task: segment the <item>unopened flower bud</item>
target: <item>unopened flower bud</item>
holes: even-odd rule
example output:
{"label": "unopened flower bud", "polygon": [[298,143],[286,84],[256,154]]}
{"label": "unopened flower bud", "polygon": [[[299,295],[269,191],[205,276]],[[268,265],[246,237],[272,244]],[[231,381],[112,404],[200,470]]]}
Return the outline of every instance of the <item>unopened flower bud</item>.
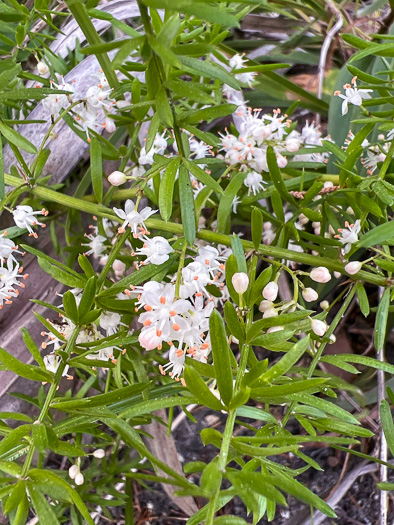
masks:
{"label": "unopened flower bud", "polygon": [[379,141],[381,141],[385,140],[385,135],[383,134],[379,134],[377,138],[378,138]]}
{"label": "unopened flower bud", "polygon": [[308,302],[313,302],[317,300],[318,298],[318,293],[313,289],[309,287],[307,288],[306,288],[302,291],[302,295],[305,301]]}
{"label": "unopened flower bud", "polygon": [[249,282],[249,278],[246,273],[242,272],[237,272],[239,273],[235,273],[232,277],[232,284],[235,290],[238,294],[241,294],[245,293],[248,288]]}
{"label": "unopened flower bud", "polygon": [[285,142],[285,147],[288,152],[294,153],[298,151],[301,143],[299,139],[295,138],[287,138]]}
{"label": "unopened flower bud", "polygon": [[327,310],[329,307],[329,302],[326,300],[325,300],[320,303],[320,306],[322,310]]}
{"label": "unopened flower bud", "polygon": [[76,476],[74,482],[75,480],[75,484],[79,486],[83,484],[84,482],[84,478],[83,474],[79,472]]}
{"label": "unopened flower bud", "polygon": [[334,276],[337,280],[338,279],[341,277],[341,273],[336,271],[334,272]]}
{"label": "unopened flower bud", "polygon": [[287,160],[283,155],[279,154],[277,154],[277,163],[279,168],[285,168],[287,165]]}
{"label": "unopened flower bud", "polygon": [[351,261],[353,262],[349,262],[345,267],[345,270],[348,274],[353,275],[357,273],[361,270],[362,266],[362,263],[358,261]]}
{"label": "unopened flower bud", "polygon": [[336,342],[336,336],[333,334],[331,334],[329,338],[330,342],[330,344],[332,344]]}
{"label": "unopened flower bud", "polygon": [[126,265],[121,261],[116,259],[113,263],[112,265],[112,269],[114,270],[116,276],[118,277],[122,277],[125,271],[126,267]]}
{"label": "unopened flower bud", "polygon": [[116,105],[118,109],[122,109],[128,106],[130,106],[131,103],[125,100],[118,100],[116,103]]}
{"label": "unopened flower bud", "polygon": [[93,456],[99,459],[102,459],[105,455],[105,451],[102,449],[97,449],[93,452]]}
{"label": "unopened flower bud", "polygon": [[268,308],[270,309],[265,310],[263,314],[263,318],[270,318],[278,316],[278,312],[273,308]]}
{"label": "unopened flower bud", "polygon": [[114,186],[118,186],[124,184],[127,180],[127,179],[126,175],[122,172],[118,171],[113,171],[108,177],[108,181]]}
{"label": "unopened flower bud", "polygon": [[274,307],[274,303],[271,301],[266,300],[262,300],[260,303],[259,307],[259,311],[263,313],[267,310],[272,308]]}
{"label": "unopened flower bud", "polygon": [[49,71],[49,69],[46,63],[42,61],[39,61],[37,64],[37,69],[39,73],[39,75],[43,76],[47,74]]}
{"label": "unopened flower bud", "polygon": [[323,283],[330,281],[331,277],[331,276],[327,268],[323,267],[316,267],[311,271],[310,276],[311,279],[316,282]]}
{"label": "unopened flower bud", "polygon": [[328,328],[325,322],[320,320],[315,319],[311,319],[311,328],[312,330],[317,336],[322,337],[326,332]]}
{"label": "unopened flower bud", "polygon": [[267,333],[273,333],[279,331],[284,330],[284,326],[272,326],[274,327],[270,327],[267,331]]}
{"label": "unopened flower bud", "polygon": [[239,340],[235,337],[233,336],[235,335],[231,335],[231,342],[235,344],[239,344]]}
{"label": "unopened flower bud", "polygon": [[277,283],[272,281],[267,284],[264,288],[262,292],[263,297],[267,300],[270,301],[275,301],[277,297],[278,293],[278,287]]}
{"label": "unopened flower bud", "polygon": [[80,471],[79,467],[75,464],[70,467],[68,472],[71,479],[75,479],[75,478],[78,474]]}
{"label": "unopened flower bud", "polygon": [[114,133],[112,132],[116,131],[116,125],[114,121],[114,120],[107,116],[104,123],[105,130],[109,133]]}

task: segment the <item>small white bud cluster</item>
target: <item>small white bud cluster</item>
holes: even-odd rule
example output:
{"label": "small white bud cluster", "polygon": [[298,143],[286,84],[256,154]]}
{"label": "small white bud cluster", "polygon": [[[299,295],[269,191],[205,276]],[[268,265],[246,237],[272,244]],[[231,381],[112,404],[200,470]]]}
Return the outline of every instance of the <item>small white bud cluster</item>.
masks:
{"label": "small white bud cluster", "polygon": [[69,468],[68,474],[69,472],[69,477],[74,480],[76,485],[81,486],[84,482],[84,477],[82,473],[81,474],[79,465],[75,464]]}

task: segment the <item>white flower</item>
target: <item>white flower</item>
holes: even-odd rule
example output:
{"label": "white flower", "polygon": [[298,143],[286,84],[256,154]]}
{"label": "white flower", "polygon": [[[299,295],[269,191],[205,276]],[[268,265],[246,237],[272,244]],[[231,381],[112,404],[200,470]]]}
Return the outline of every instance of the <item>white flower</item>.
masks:
{"label": "white flower", "polygon": [[209,284],[213,284],[216,282],[211,279],[209,272],[201,262],[196,260],[182,269],[182,273],[183,283],[180,289],[180,297],[185,298],[191,297],[194,294],[204,294],[210,296],[205,287]]}
{"label": "white flower", "polygon": [[100,317],[99,326],[105,330],[108,337],[118,332],[119,327],[121,323],[121,317],[119,313],[113,312],[103,312]]}
{"label": "white flower", "polygon": [[47,217],[48,213],[44,208],[40,211],[33,211],[33,207],[26,205],[17,205],[13,212],[13,218],[16,225],[21,228],[25,228],[29,231],[29,236],[38,237],[31,227],[32,226],[40,225],[42,227],[47,226],[43,223],[38,222],[35,216],[38,215],[43,215]]}
{"label": "white flower", "polygon": [[9,257],[5,268],[1,259],[0,272],[0,309],[4,308],[3,307],[3,303],[8,304],[12,303],[11,299],[17,297],[19,294],[19,290],[14,288],[17,286],[24,288],[25,284],[16,279],[26,279],[29,274],[21,275],[23,268],[19,268],[18,262],[14,267],[13,264],[13,260]]}
{"label": "white flower", "polygon": [[361,270],[362,266],[362,263],[358,261],[351,261],[353,262],[349,262],[345,267],[345,270],[348,274],[353,275],[357,273]]}
{"label": "white flower", "polygon": [[110,109],[114,103],[108,100],[112,90],[109,88],[105,88],[101,85],[99,86],[90,86],[87,91],[85,96],[87,105],[91,108],[98,109],[105,107],[106,109]]}
{"label": "white flower", "polygon": [[350,225],[348,222],[345,222],[345,227],[348,229],[341,229],[337,230],[342,234],[340,235],[334,235],[344,246],[342,249],[342,253],[345,255],[350,252],[352,245],[358,241],[358,234],[361,228],[360,220],[356,220],[355,223]]}
{"label": "white flower", "polygon": [[122,261],[118,259],[117,259],[113,262],[112,266],[112,270],[113,268],[116,277],[120,278],[123,276],[126,269],[126,264]]}
{"label": "white flower", "polygon": [[[46,368],[49,372],[56,373],[60,365],[61,361],[61,357],[53,353],[45,356],[44,356],[43,360]],[[66,365],[63,371],[62,376],[67,376],[68,371],[70,366]]]}
{"label": "white flower", "polygon": [[127,225],[131,228],[134,238],[136,238],[142,234],[149,234],[146,227],[144,223],[149,217],[157,212],[149,207],[145,207],[139,213],[135,208],[135,204],[132,200],[128,199],[125,204],[125,210],[114,208],[113,209],[117,216],[124,221],[121,227],[118,229],[119,233],[123,233]]}
{"label": "white flower", "polygon": [[100,459],[104,458],[105,456],[105,451],[102,449],[96,449],[93,453],[92,455],[97,458]]}
{"label": "white flower", "polygon": [[318,298],[318,294],[314,289],[310,288],[306,288],[302,291],[302,295],[305,301],[308,302],[313,302],[317,300]]}
{"label": "white flower", "polygon": [[181,349],[176,349],[173,345],[170,350],[168,358],[169,358],[169,361],[164,367],[160,366],[159,369],[164,376],[167,370],[172,370],[168,373],[172,378],[177,379],[182,373],[184,368],[185,358],[185,352]]}
{"label": "white flower", "polygon": [[156,236],[152,238],[149,238],[145,236],[144,241],[143,247],[136,250],[137,255],[143,255],[147,257],[143,264],[151,263],[157,265],[163,264],[165,262],[169,259],[169,254],[173,252],[173,249],[165,238],[160,236]]}
{"label": "white flower", "polygon": [[348,110],[348,103],[352,104],[356,106],[361,106],[364,99],[370,99],[371,97],[370,93],[374,91],[371,89],[357,89],[356,82],[356,76],[352,80],[353,88],[351,84],[344,84],[345,93],[344,95],[337,91],[333,94],[338,96],[343,99],[342,108],[342,115],[347,114]]}
{"label": "white flower", "polygon": [[104,243],[107,239],[103,236],[98,234],[97,235],[91,234],[87,234],[83,235],[91,242],[87,243],[82,243],[81,246],[86,246],[90,248],[84,255],[92,255],[96,258],[100,258],[103,254],[106,249],[106,247]]}
{"label": "white flower", "polygon": [[260,192],[263,188],[263,184],[266,184],[263,180],[262,176],[258,173],[254,171],[248,173],[248,174],[244,180],[244,184],[248,189],[248,194],[249,196],[252,191],[254,196],[255,195]]}
{"label": "white flower", "polygon": [[310,277],[313,281],[321,283],[325,283],[331,280],[331,276],[328,269],[324,267],[315,267],[310,273]]}
{"label": "white flower", "polygon": [[233,200],[232,205],[232,210],[235,215],[237,212],[238,205],[241,203],[241,199],[236,195]]}
{"label": "white flower", "polygon": [[47,95],[45,99],[42,100],[42,104],[44,108],[53,115],[57,114],[61,109],[65,109],[69,106],[73,99],[74,87],[69,83],[65,83],[63,76],[58,76],[59,84],[57,84],[51,80],[50,82],[52,90],[53,89],[71,92],[69,95],[63,94],[53,94]]}
{"label": "white flower", "polygon": [[326,332],[328,328],[325,322],[320,320],[315,319],[311,319],[311,328],[314,333],[319,337],[323,337]]}
{"label": "white flower", "polygon": [[4,234],[0,234],[0,260],[5,259],[11,259],[11,261],[16,262],[18,262],[12,254],[17,253],[21,254],[23,253],[16,248],[18,248],[12,240],[7,238],[6,237],[7,232],[2,233]]}
{"label": "white flower", "polygon": [[300,147],[301,142],[300,139],[297,138],[287,137],[285,143],[286,150],[289,152],[294,153],[298,151]]}
{"label": "white flower", "polygon": [[148,291],[143,294],[145,303],[144,308],[146,311],[140,315],[138,321],[143,324],[143,328],[140,334],[139,339],[140,344],[147,350],[159,347],[163,341],[168,341],[173,332],[178,332],[187,328],[187,322],[181,314],[186,313],[191,307],[190,303],[184,299],[175,300],[175,286],[172,284],[166,284],[160,292],[154,291]]}
{"label": "white flower", "polygon": [[263,297],[267,300],[272,302],[276,300],[278,293],[278,287],[277,283],[272,281],[267,284],[264,288],[262,292]]}
{"label": "white flower", "polygon": [[239,273],[235,273],[232,277],[232,284],[234,288],[235,291],[239,294],[244,294],[248,288],[249,284],[249,278],[247,274],[243,272],[237,272]]}
{"label": "white flower", "polygon": [[114,186],[118,186],[124,184],[127,180],[127,179],[126,175],[122,172],[118,171],[113,171],[108,177],[108,181]]}

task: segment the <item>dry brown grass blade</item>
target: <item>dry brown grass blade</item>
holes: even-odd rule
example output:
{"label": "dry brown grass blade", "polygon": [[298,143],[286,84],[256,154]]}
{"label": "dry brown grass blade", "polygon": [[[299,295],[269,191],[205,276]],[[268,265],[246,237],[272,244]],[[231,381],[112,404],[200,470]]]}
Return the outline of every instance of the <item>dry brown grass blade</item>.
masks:
{"label": "dry brown grass blade", "polygon": [[[179,460],[175,443],[171,435],[166,435],[166,427],[155,420],[150,424],[145,426],[144,429],[153,436],[153,439],[145,439],[146,444],[149,449],[155,456],[181,475],[183,475],[182,467]],[[191,516],[199,510],[196,504],[191,496],[181,497],[177,497],[173,494],[177,489],[169,484],[162,484],[163,490],[167,495],[187,516]],[[156,412],[155,414],[165,421],[167,421],[166,411],[163,409]],[[166,477],[165,473],[158,469],[158,475]]]}

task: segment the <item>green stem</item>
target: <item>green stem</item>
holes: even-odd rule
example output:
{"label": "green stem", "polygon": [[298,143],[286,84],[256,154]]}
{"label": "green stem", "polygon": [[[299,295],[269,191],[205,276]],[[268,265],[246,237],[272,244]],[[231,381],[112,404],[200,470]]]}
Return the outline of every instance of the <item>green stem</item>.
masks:
{"label": "green stem", "polygon": [[[51,385],[44,404],[37,420],[37,424],[42,423],[45,419],[48,413],[51,403],[54,398],[67,363],[67,359],[61,359],[58,367],[56,371],[54,381]],[[26,476],[30,468],[33,458],[35,450],[35,445],[30,444],[21,475],[22,478]],[[69,357],[74,346],[80,331],[80,327],[76,326],[73,331],[64,351],[67,355]]]}
{"label": "green stem", "polygon": [[[230,445],[233,433],[236,416],[236,410],[230,410],[228,416],[224,432],[218,460],[218,469],[220,477],[215,493],[209,504],[205,523],[208,525],[212,525],[215,515],[221,488],[221,480],[227,464]],[[250,345],[241,345],[241,356],[236,378],[234,390],[234,396],[239,392],[240,386],[245,373],[249,355]],[[247,330],[253,322],[253,307],[247,313]]]}
{"label": "green stem", "polygon": [[175,296],[177,298],[179,298],[182,272],[181,273],[184,266],[185,256],[187,247],[187,243],[188,242],[184,241],[180,258],[178,268],[176,281]]}
{"label": "green stem", "polygon": [[[356,290],[356,286],[352,286],[344,302],[336,315],[329,328],[325,336],[329,338],[333,333],[345,313],[351,302],[355,294]],[[311,364],[308,371],[307,378],[310,379],[314,372],[325,348],[327,343],[322,343],[316,352],[314,356]],[[292,402],[285,415],[282,421],[282,426],[285,427],[297,403],[296,401]]]}
{"label": "green stem", "polygon": [[98,293],[101,291],[105,281],[105,279],[112,266],[112,265],[116,258],[120,250],[126,241],[130,233],[130,229],[126,229],[126,231],[121,234],[118,238],[114,245],[113,245],[107,261],[98,279],[97,284]]}
{"label": "green stem", "polygon": [[[120,222],[120,220],[109,208],[67,195],[59,193],[49,188],[40,185],[33,188],[26,188],[27,191],[45,201],[54,202],[81,211]],[[261,244],[258,249],[257,256],[272,257],[276,259],[283,259],[314,267],[320,266],[324,266],[331,271],[337,271],[345,274],[344,265],[337,259],[330,259],[305,253],[300,253],[287,249]],[[157,219],[150,218],[146,222],[146,226],[155,230],[168,232],[183,236],[183,227],[180,223],[167,222]],[[222,244],[227,246],[231,246],[231,236],[208,230],[199,230],[196,236],[211,243]],[[387,286],[387,280],[385,277],[373,274],[364,270],[360,270],[354,277],[354,280],[362,281],[381,286]],[[20,179],[11,175],[5,174],[5,183],[12,186],[20,186]],[[254,249],[254,245],[251,241],[241,240],[244,250],[247,252]]]}
{"label": "green stem", "polygon": [[[76,2],[72,0],[66,0],[66,3],[69,10],[82,30],[87,40],[90,45],[98,45],[102,44],[101,39],[96,30],[87,12],[86,7],[82,2]],[[108,81],[109,85],[113,88],[118,88],[119,82],[115,73],[112,68],[110,59],[106,53],[97,53],[96,56],[99,63]]]}

